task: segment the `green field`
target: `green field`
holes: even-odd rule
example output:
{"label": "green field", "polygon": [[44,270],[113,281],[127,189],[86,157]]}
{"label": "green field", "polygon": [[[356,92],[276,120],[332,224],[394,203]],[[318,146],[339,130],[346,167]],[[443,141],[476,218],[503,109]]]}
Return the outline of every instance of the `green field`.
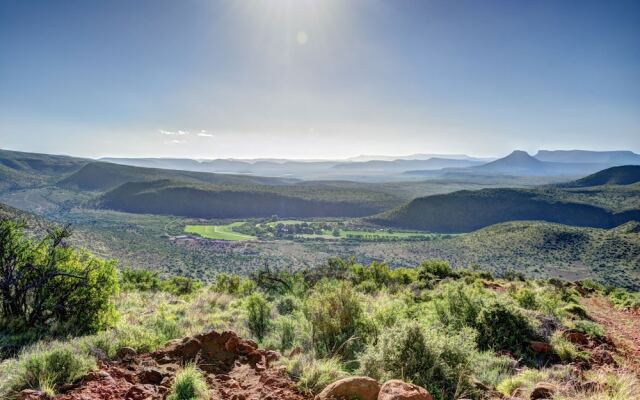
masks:
{"label": "green field", "polygon": [[199,235],[206,238],[213,239],[235,241],[240,241],[255,240],[256,237],[235,232],[231,229],[246,223],[242,221],[240,221],[225,225],[187,225],[185,228],[185,232]]}

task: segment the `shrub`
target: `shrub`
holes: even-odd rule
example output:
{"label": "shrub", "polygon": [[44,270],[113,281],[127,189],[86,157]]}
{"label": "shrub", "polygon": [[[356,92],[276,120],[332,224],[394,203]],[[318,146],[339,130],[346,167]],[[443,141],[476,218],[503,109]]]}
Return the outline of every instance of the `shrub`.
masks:
{"label": "shrub", "polygon": [[524,309],[534,310],[538,308],[538,303],[536,299],[536,295],[534,291],[528,288],[522,288],[513,294],[513,297],[521,307],[526,308]]}
{"label": "shrub", "polygon": [[430,260],[422,263],[418,268],[418,278],[420,281],[429,282],[436,280],[444,279],[450,277],[454,278],[459,276],[459,274],[453,270],[449,262],[444,260]]}
{"label": "shrub", "polygon": [[621,309],[640,309],[640,293],[632,293],[624,289],[619,288],[612,290],[608,297],[615,307]]}
{"label": "shrub", "polygon": [[276,308],[279,314],[284,315],[289,315],[298,308],[298,300],[294,297],[290,295],[286,295],[278,299],[276,303]]}
{"label": "shrub", "polygon": [[604,331],[602,327],[598,324],[591,321],[585,320],[579,320],[573,322],[573,327],[577,330],[595,338],[600,338],[604,337]]}
{"label": "shrub", "polygon": [[158,273],[143,269],[135,269],[128,268],[120,270],[120,285],[123,290],[155,291],[161,290],[161,285],[162,283]]}
{"label": "shrub", "polygon": [[240,286],[241,282],[241,278],[239,275],[235,274],[219,273],[221,274],[216,275],[214,283],[212,285],[212,289],[217,292],[221,293],[234,294],[238,293]]}
{"label": "shrub", "polygon": [[316,394],[322,391],[326,386],[335,381],[343,378],[349,375],[344,370],[344,368],[339,359],[335,358],[328,358],[315,360],[307,355],[299,355],[290,360],[287,365],[287,372],[297,381],[298,386],[302,391]]}
{"label": "shrub", "polygon": [[561,310],[576,317],[578,317],[582,319],[588,319],[589,317],[587,312],[584,307],[578,304],[572,303],[563,306]]}
{"label": "shrub", "polygon": [[530,320],[512,306],[498,301],[492,301],[480,311],[474,327],[478,330],[478,344],[481,349],[485,350],[489,349],[496,350],[510,350],[516,353],[523,353],[527,348],[530,341],[538,336]]}
{"label": "shrub", "polygon": [[381,381],[392,379],[403,379],[425,387],[437,399],[450,399],[470,390],[469,378],[472,372],[469,367],[470,363],[470,357],[476,352],[473,340],[474,333],[467,329],[462,331],[460,335],[449,332],[432,329],[424,331],[422,327],[416,323],[410,323],[405,325],[401,325],[385,332],[381,335],[376,345],[369,346],[365,352],[359,357],[360,365],[359,373],[372,377]]}
{"label": "shrub", "polygon": [[23,333],[30,330],[61,335],[72,332],[76,334],[95,332],[113,324],[117,317],[112,299],[119,289],[118,277],[114,262],[101,260],[84,251],[77,251],[65,245],[65,240],[72,234],[68,227],[53,229],[42,241],[34,242],[25,238],[22,224],[8,220],[1,220],[0,225],[0,291],[3,295],[0,313],[0,326],[10,333]]}
{"label": "shrub", "polygon": [[55,342],[50,344],[39,344],[25,350],[12,362],[3,362],[1,374],[4,381],[0,383],[0,397],[6,398],[11,393],[30,388],[46,391],[53,391],[61,385],[73,383],[95,367],[95,360],[77,347],[69,343],[61,343]]}
{"label": "shrub", "polygon": [[364,338],[358,335],[364,333],[363,312],[358,295],[346,281],[335,284],[324,282],[316,287],[307,300],[305,306],[305,314],[311,325],[314,345],[319,355],[324,356],[338,355],[349,356],[360,347]]}
{"label": "shrub", "polygon": [[271,309],[267,301],[261,293],[255,293],[248,297],[245,304],[248,316],[247,324],[250,331],[260,342],[263,339],[269,329],[271,313]]}
{"label": "shrub", "polygon": [[188,365],[177,374],[169,395],[166,399],[171,400],[204,400],[209,399],[208,388],[203,375],[194,365]]}
{"label": "shrub", "polygon": [[267,348],[272,349],[276,349],[282,353],[292,348],[296,337],[296,331],[297,327],[295,321],[289,317],[281,317],[274,322],[273,327],[268,337],[264,341],[263,345]]}
{"label": "shrub", "polygon": [[187,295],[193,293],[202,287],[202,283],[198,280],[187,277],[181,276],[175,276],[163,281],[163,290],[171,293],[175,295]]}
{"label": "shrub", "polygon": [[551,339],[551,343],[554,351],[563,362],[571,362],[577,360],[583,360],[587,358],[585,354],[579,351],[574,344],[564,337],[563,337],[561,332],[554,332],[554,333]]}

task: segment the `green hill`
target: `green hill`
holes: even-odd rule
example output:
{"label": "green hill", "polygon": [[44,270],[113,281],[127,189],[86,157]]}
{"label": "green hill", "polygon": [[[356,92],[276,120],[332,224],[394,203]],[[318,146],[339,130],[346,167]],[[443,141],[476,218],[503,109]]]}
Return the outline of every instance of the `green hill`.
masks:
{"label": "green hill", "polygon": [[99,207],[129,212],[207,218],[231,218],[264,217],[275,215],[282,217],[313,217],[362,216],[371,215],[397,205],[400,200],[392,195],[373,191],[359,190],[344,190],[340,188],[324,186],[291,185],[286,186],[248,185],[209,185],[160,180],[148,182],[132,182],[126,183],[106,193],[96,202]]}
{"label": "green hill", "polygon": [[[447,233],[468,232],[498,223],[519,220],[536,220],[559,223],[576,226],[610,228],[632,220],[640,220],[640,207],[617,212],[611,207],[602,206],[602,196],[606,197],[606,192],[582,193],[565,192],[561,190],[513,189],[484,189],[477,191],[460,191],[452,193],[418,198],[401,207],[371,218],[371,221],[380,225]],[[591,204],[590,197],[600,196],[598,205]]]}
{"label": "green hill", "polygon": [[627,165],[625,166],[613,167],[598,172],[575,181],[562,185],[565,187],[588,187],[604,185],[628,185],[640,182],[640,166],[636,165]]}
{"label": "green hill", "polygon": [[36,186],[49,183],[59,179],[59,177],[76,171],[89,161],[85,159],[66,156],[0,150],[0,191],[13,190]]}

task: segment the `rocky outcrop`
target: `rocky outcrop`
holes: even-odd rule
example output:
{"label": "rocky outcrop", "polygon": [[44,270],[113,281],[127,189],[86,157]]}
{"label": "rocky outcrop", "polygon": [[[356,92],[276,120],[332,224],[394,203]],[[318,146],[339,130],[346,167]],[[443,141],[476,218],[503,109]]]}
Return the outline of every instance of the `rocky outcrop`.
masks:
{"label": "rocky outcrop", "polygon": [[280,357],[276,352],[260,350],[255,342],[238,337],[234,332],[210,332],[169,342],[166,347],[152,353],[138,354],[131,347],[118,350],[116,360],[100,362],[98,370],[89,374],[77,385],[56,397],[56,400],[160,400],[166,398],[177,373],[185,363],[193,363],[204,373],[212,398],[242,400],[310,400],[312,396],[300,392],[282,367],[275,368],[270,364]]}

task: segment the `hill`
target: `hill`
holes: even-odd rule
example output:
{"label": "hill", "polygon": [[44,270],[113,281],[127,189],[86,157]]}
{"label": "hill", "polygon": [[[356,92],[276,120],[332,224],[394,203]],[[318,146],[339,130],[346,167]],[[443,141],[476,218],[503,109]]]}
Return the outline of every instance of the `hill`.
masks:
{"label": "hill", "polygon": [[363,190],[344,190],[338,187],[316,186],[216,185],[194,184],[164,180],[147,182],[131,182],[123,184],[101,196],[96,203],[100,207],[129,212],[207,218],[229,218],[268,217],[274,215],[282,217],[315,217],[362,216],[374,214],[401,202],[397,197],[379,192]]}
{"label": "hill", "polygon": [[560,185],[566,187],[588,187],[604,185],[628,185],[640,182],[640,166],[632,165],[625,166],[622,166],[609,168],[572,182]]}
{"label": "hill", "polygon": [[[521,220],[539,220],[576,226],[610,228],[629,221],[640,218],[640,212],[638,208],[616,212],[601,205],[588,204],[588,196],[575,195],[573,199],[561,190],[513,189],[485,189],[477,191],[460,191],[452,193],[418,198],[401,207],[371,218],[372,222],[386,226],[425,230],[446,233],[468,232],[501,222]],[[602,191],[597,194],[602,196]]]}
{"label": "hill", "polygon": [[52,182],[58,179],[62,175],[68,174],[77,170],[90,161],[86,159],[64,156],[3,150],[0,149],[0,191],[13,190],[30,187]]}
{"label": "hill", "polygon": [[247,185],[258,184],[280,185],[296,182],[291,179],[245,176],[241,175],[219,174],[152,168],[135,167],[102,162],[92,162],[84,165],[81,169],[60,181],[59,186],[84,190],[105,191],[128,182],[136,182],[160,180],[164,179],[194,183],[221,184],[243,184]]}

